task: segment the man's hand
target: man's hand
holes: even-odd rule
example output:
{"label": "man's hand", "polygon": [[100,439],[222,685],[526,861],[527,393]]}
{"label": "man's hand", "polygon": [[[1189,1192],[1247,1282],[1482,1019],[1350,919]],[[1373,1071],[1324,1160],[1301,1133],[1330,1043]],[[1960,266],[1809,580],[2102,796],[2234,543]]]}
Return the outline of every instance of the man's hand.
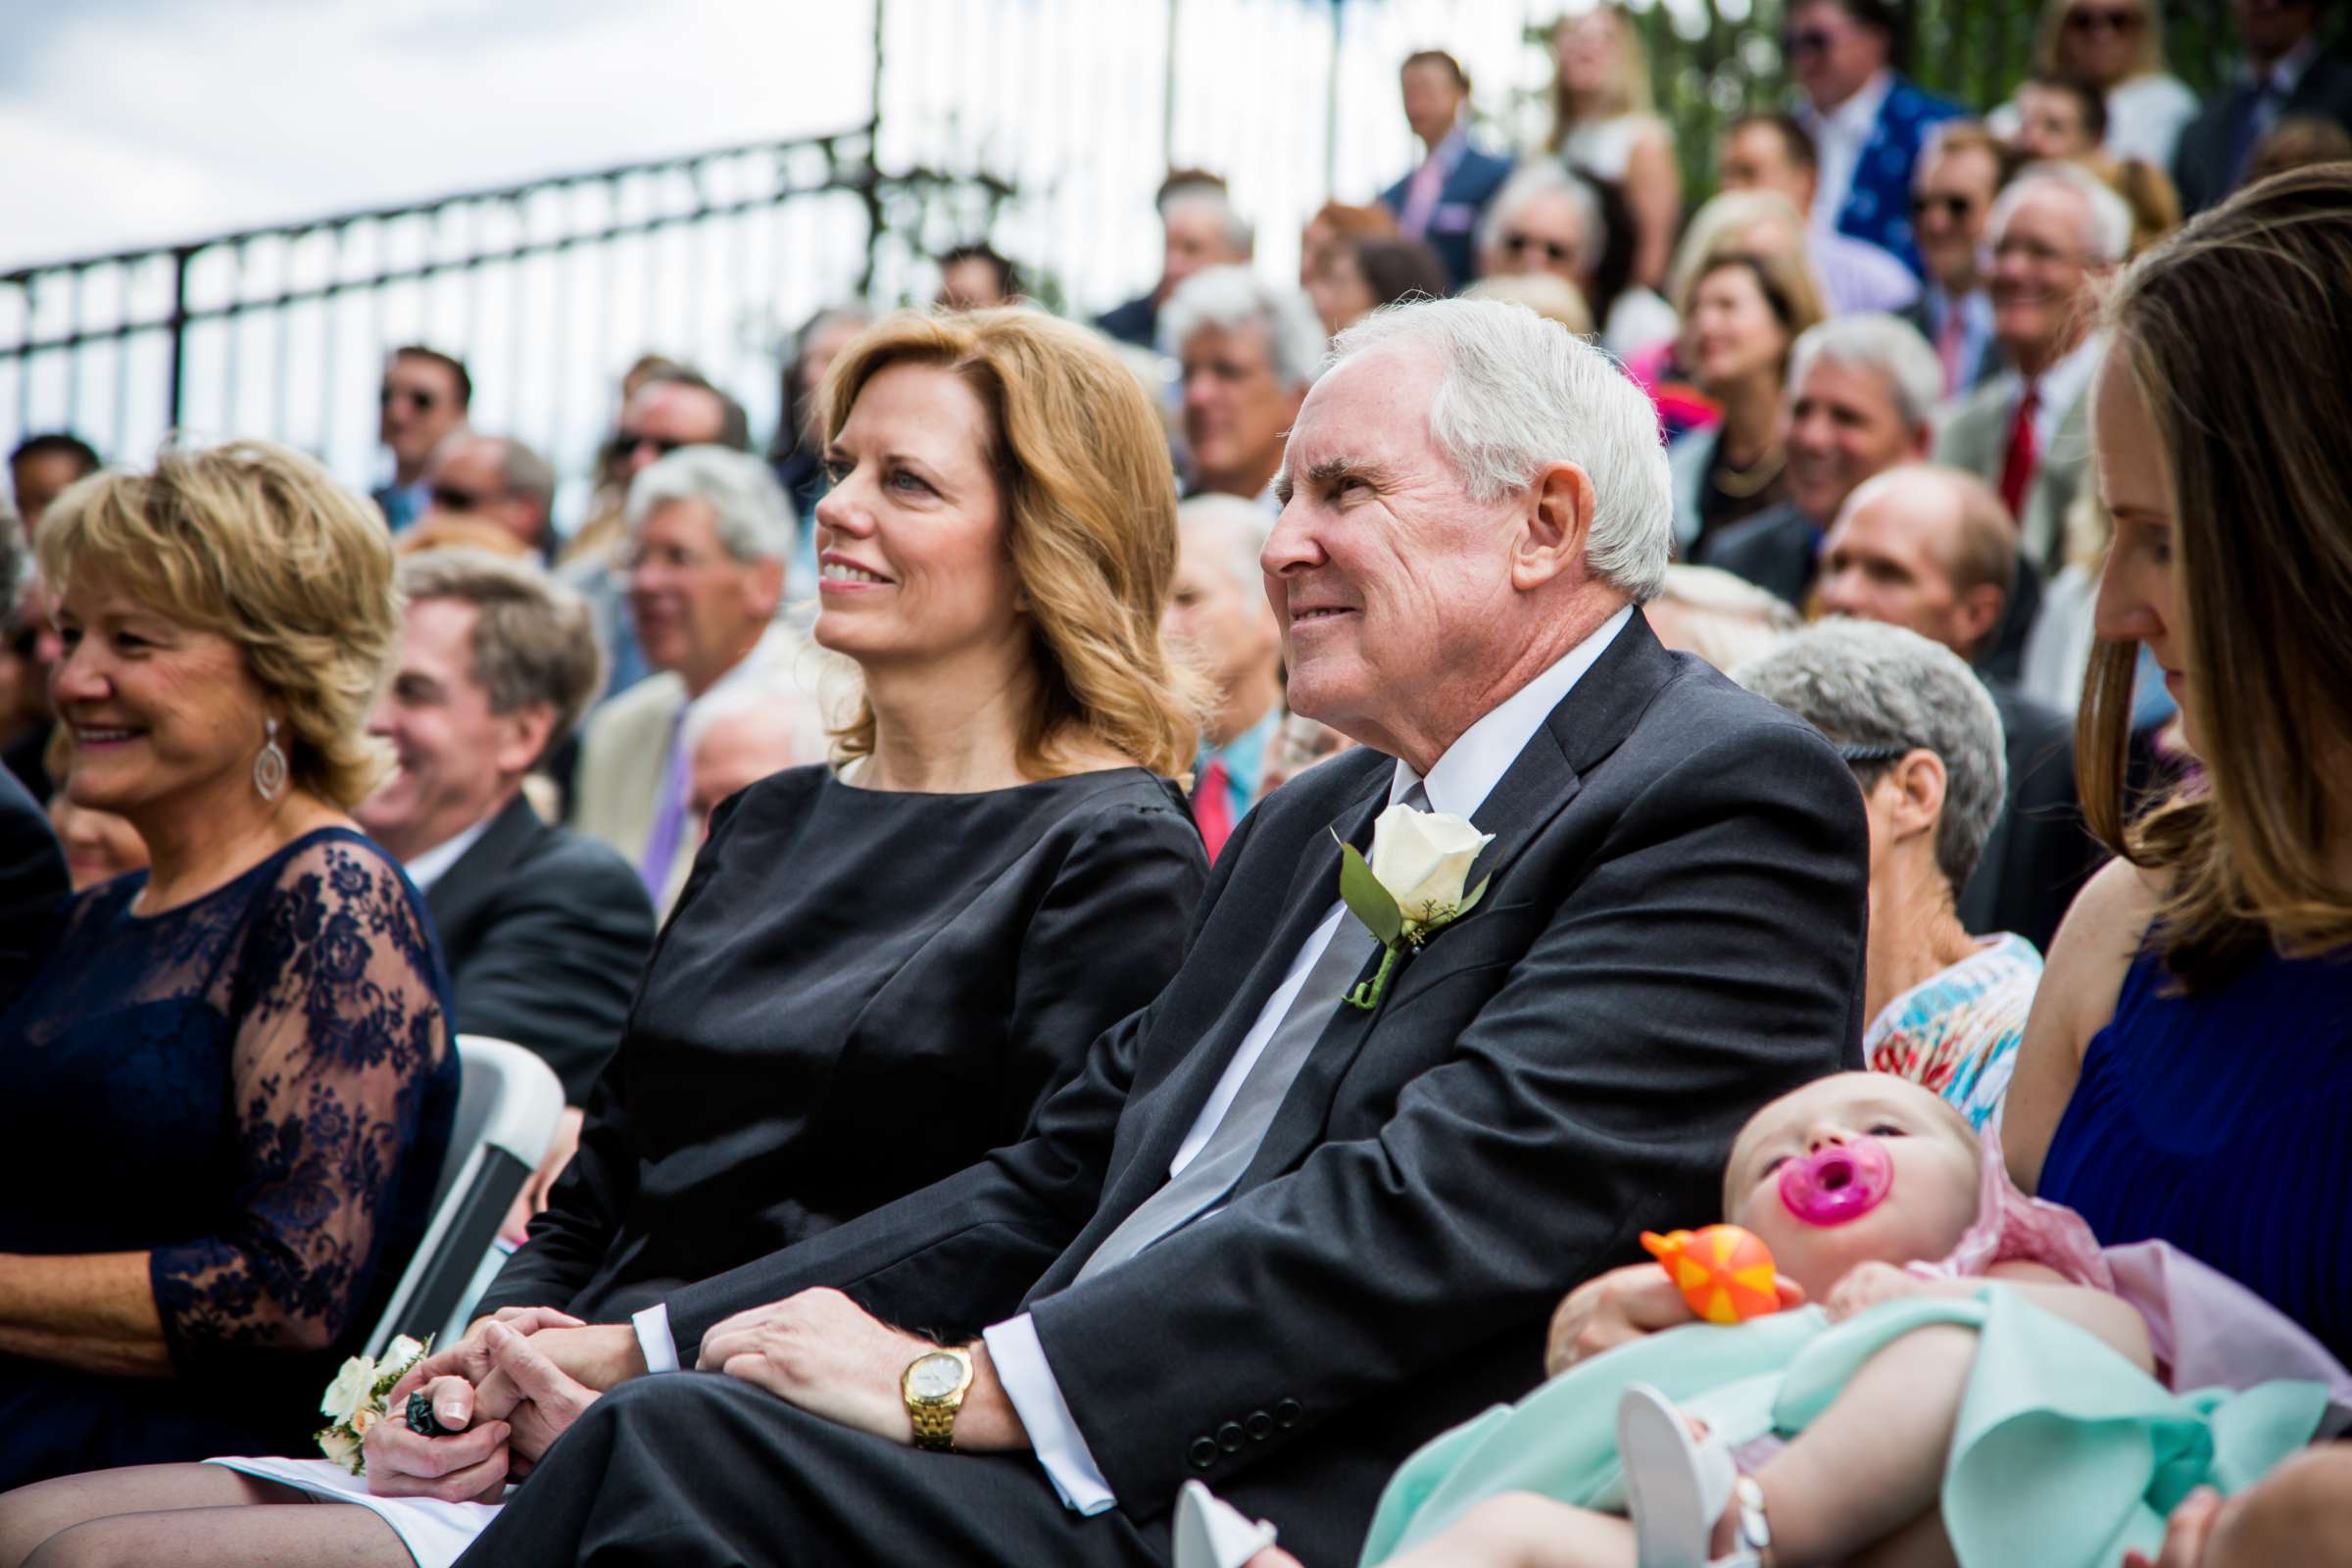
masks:
{"label": "man's hand", "polygon": [[[498,1500],[510,1476],[509,1428],[505,1409],[477,1410],[477,1385],[496,1374],[488,1332],[493,1325],[519,1337],[547,1328],[577,1327],[580,1320],[550,1307],[510,1307],[479,1323],[459,1344],[417,1361],[388,1393],[386,1418],[371,1425],[363,1443],[369,1491],[376,1495],[430,1496],[445,1500]],[[411,1394],[422,1388],[445,1436],[428,1439],[408,1427],[405,1410]]]}
{"label": "man's hand", "polygon": [[[881,1324],[839,1291],[812,1288],[779,1302],[733,1316],[712,1327],[703,1340],[699,1367],[750,1382],[811,1414],[905,1446],[913,1441],[900,1381],[909,1362],[938,1348],[933,1342]],[[974,1377],[955,1425],[955,1447],[967,1451],[998,1451],[1027,1446],[1026,1433],[996,1376],[983,1344],[966,1347],[973,1358]]]}
{"label": "man's hand", "polygon": [[[1546,1340],[1545,1376],[1554,1376],[1590,1356],[1661,1331],[1698,1320],[1663,1266],[1646,1262],[1621,1266],[1589,1280],[1566,1297],[1554,1313]],[[1784,1311],[1805,1301],[1804,1288],[1783,1275],[1775,1280]]]}
{"label": "man's hand", "polygon": [[508,1411],[513,1479],[521,1479],[549,1447],[601,1394],[575,1380],[545,1353],[536,1340],[498,1324],[488,1325],[484,1338],[494,1370],[479,1390],[484,1405],[505,1405]]}

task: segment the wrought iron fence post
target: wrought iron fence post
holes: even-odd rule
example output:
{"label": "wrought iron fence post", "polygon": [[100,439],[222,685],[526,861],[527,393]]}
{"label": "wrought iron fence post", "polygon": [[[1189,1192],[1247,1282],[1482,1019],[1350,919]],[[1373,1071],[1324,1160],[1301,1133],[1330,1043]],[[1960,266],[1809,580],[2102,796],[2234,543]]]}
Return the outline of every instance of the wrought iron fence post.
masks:
{"label": "wrought iron fence post", "polygon": [[193,248],[183,246],[172,249],[172,274],[171,307],[165,322],[170,335],[168,415],[167,429],[176,431],[181,426],[182,418],[185,339],[188,323],[186,285]]}
{"label": "wrought iron fence post", "polygon": [[865,263],[859,282],[860,297],[870,297],[876,275],[884,226],[884,215],[879,186],[884,118],[886,0],[874,0],[872,46],[871,111],[866,129],[866,155],[856,184],[866,212],[868,227],[865,251]]}

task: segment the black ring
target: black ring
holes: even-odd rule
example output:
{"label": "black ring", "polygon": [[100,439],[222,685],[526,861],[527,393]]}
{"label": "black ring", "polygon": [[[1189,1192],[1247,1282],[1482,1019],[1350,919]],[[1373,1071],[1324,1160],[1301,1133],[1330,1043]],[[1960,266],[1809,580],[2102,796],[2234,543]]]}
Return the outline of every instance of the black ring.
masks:
{"label": "black ring", "polygon": [[423,1437],[434,1438],[448,1435],[448,1430],[438,1420],[424,1392],[420,1389],[410,1394],[405,1413],[406,1421],[413,1431]]}

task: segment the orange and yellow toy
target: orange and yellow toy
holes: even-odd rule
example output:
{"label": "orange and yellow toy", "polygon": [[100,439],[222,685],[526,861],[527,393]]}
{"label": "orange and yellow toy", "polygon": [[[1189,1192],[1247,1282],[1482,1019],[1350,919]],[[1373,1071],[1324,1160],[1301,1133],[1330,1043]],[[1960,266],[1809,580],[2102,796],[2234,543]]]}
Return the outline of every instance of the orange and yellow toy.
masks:
{"label": "orange and yellow toy", "polygon": [[1665,1235],[1643,1232],[1641,1244],[1664,1265],[1694,1313],[1707,1322],[1728,1326],[1781,1310],[1774,1258],[1762,1240],[1740,1227],[1718,1223],[1696,1231],[1677,1230]]}

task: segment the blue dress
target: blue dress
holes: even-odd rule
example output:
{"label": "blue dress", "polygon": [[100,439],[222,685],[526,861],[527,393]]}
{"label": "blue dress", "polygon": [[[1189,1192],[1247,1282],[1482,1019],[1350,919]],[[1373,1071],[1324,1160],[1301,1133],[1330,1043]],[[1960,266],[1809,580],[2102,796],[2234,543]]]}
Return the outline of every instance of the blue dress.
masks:
{"label": "blue dress", "polygon": [[2104,1246],[2155,1239],[2169,1243],[2254,1290],[2321,1341],[2338,1360],[2352,1364],[2352,956],[2298,959],[2283,958],[2267,948],[2229,982],[2191,995],[2177,995],[2159,957],[2143,953],[2128,970],[2112,1020],[2087,1046],[2080,1080],[2045,1157],[2037,1196],[2079,1210]]}
{"label": "blue dress", "polygon": [[0,1022],[0,1254],[143,1253],[175,1374],[166,1379],[114,1378],[0,1354],[0,1489],[84,1469],[251,1451],[305,1452],[320,1394],[342,1357],[359,1349],[426,1223],[459,1089],[445,975],[421,900],[395,864],[362,835],[334,827],[306,835],[214,892],[152,917],[131,912],[143,871],[86,890],[64,903],[36,978]]}

